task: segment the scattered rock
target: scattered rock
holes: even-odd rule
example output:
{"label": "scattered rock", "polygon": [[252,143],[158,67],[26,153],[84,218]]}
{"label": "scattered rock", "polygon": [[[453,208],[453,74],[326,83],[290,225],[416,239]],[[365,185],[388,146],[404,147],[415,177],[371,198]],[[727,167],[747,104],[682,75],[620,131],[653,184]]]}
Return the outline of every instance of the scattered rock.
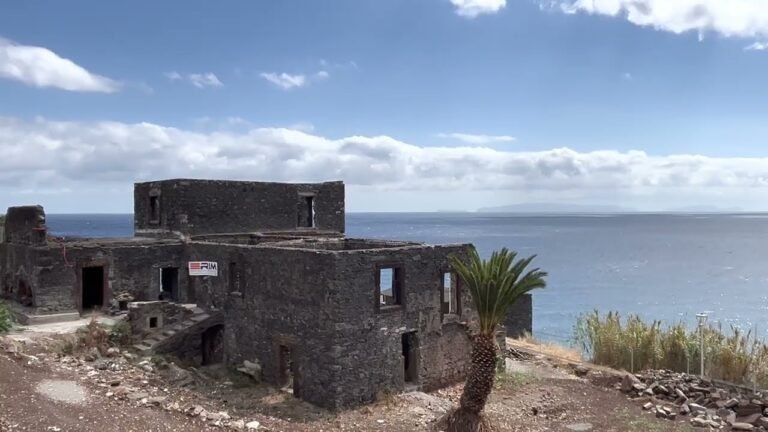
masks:
{"label": "scattered rock", "polygon": [[575,424],[572,424],[564,426],[567,430],[579,432],[583,432],[592,431],[593,429],[593,425],[589,423],[579,423]]}
{"label": "scattered rock", "polygon": [[142,400],[142,399],[150,397],[149,396],[149,394],[145,392],[132,392],[127,394],[127,398],[132,401]]}
{"label": "scattered rock", "polygon": [[101,356],[99,351],[97,348],[93,347],[94,348],[90,348],[84,356],[84,360],[91,362],[96,360],[100,358]]}
{"label": "scattered rock", "polygon": [[247,430],[257,430],[260,426],[260,422],[256,421],[252,421],[245,424],[246,431]]}
{"label": "scattered rock", "polygon": [[188,416],[198,416],[205,411],[203,407],[199,405],[194,405],[196,406],[191,406],[186,409],[185,412]]}
{"label": "scattered rock", "polygon": [[768,429],[768,398],[761,393],[749,390],[745,387],[727,387],[719,386],[714,382],[698,376],[664,370],[653,370],[635,374],[625,374],[618,387],[630,397],[645,398],[644,410],[653,412],[655,417],[674,420],[678,414],[692,417],[690,421],[692,426],[718,429],[731,424],[734,430],[753,430],[751,429],[737,429],[736,425],[742,428],[746,425]]}
{"label": "scattered rock", "polygon": [[156,396],[154,397],[149,397],[145,403],[147,405],[151,405],[158,406],[162,404],[167,398],[166,396]]}
{"label": "scattered rock", "polygon": [[583,365],[577,365],[574,369],[575,376],[576,375],[580,377],[584,377],[588,375],[591,369]]}
{"label": "scattered rock", "polygon": [[635,384],[641,384],[641,381],[635,375],[631,374],[627,374],[622,378],[621,390],[626,393],[632,392]]}
{"label": "scattered rock", "polygon": [[254,362],[249,361],[245,360],[242,366],[237,368],[238,371],[249,376],[257,381],[261,381],[261,373],[262,369],[258,361]]}
{"label": "scattered rock", "polygon": [[742,423],[739,422],[735,423],[731,426],[732,430],[741,431],[750,431],[754,430],[754,426],[748,423]]}

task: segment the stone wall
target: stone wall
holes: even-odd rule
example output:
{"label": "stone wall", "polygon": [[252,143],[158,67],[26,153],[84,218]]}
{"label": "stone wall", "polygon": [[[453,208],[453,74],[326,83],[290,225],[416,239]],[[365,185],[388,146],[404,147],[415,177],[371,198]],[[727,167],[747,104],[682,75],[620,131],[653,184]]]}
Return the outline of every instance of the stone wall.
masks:
{"label": "stone wall", "polygon": [[[333,378],[333,394],[327,395],[334,408],[342,408],[370,402],[382,391],[400,391],[406,386],[403,351],[403,334],[411,333],[415,336],[418,361],[418,377],[412,384],[429,388],[461,379],[469,360],[465,322],[473,320],[476,316],[470,307],[469,295],[464,291],[461,303],[463,307],[459,317],[450,317],[441,315],[441,291],[443,287],[443,273],[450,270],[449,256],[453,254],[465,258],[469,245],[454,246],[408,246],[397,248],[334,252],[336,273],[335,280],[329,293],[331,306],[336,323],[335,338],[331,351],[332,363],[338,365],[338,372]],[[402,271],[403,302],[401,306],[377,307],[377,266],[398,266]],[[443,359],[440,354],[449,354]]]}
{"label": "stone wall", "polygon": [[[138,338],[142,338],[162,331],[174,325],[182,322],[194,314],[191,310],[180,305],[164,301],[147,301],[145,302],[130,302],[128,305],[128,321],[131,327],[132,335]],[[155,318],[155,328],[150,325],[150,318]]]}
{"label": "stone wall", "polygon": [[22,207],[12,207],[8,208],[5,219],[4,227],[4,241],[8,243],[36,245],[44,245],[46,241],[45,213],[43,207],[39,206],[24,206]]}
{"label": "stone wall", "polygon": [[225,361],[232,365],[241,364],[244,360],[257,361],[261,364],[265,381],[279,385],[284,378],[280,360],[280,346],[287,347],[292,353],[299,385],[298,396],[317,405],[328,406],[326,396],[333,383],[331,373],[334,368],[328,353],[333,340],[334,319],[330,314],[328,291],[334,275],[332,255],[315,251],[281,249],[264,246],[220,245],[194,242],[190,246],[190,260],[216,261],[219,266],[219,277],[190,277],[190,283],[194,286],[199,306],[204,309],[224,310],[224,333]]}
{"label": "stone wall", "polygon": [[39,300],[35,288],[39,284],[40,272],[40,267],[37,261],[37,257],[41,249],[22,244],[2,243],[0,247],[0,279],[3,283],[0,287],[0,295],[5,299],[16,302],[27,307],[34,307]]}
{"label": "stone wall", "polygon": [[532,335],[533,326],[532,295],[529,293],[520,297],[510,308],[507,314],[507,317],[504,323],[506,331],[507,337],[514,338],[520,337],[527,333]]}
{"label": "stone wall", "polygon": [[427,339],[421,347],[422,364],[420,370],[422,391],[431,391],[461,381],[465,378],[468,371],[471,352],[471,341],[468,334],[468,327],[461,323],[448,323],[443,325],[441,333]]}
{"label": "stone wall", "polygon": [[136,184],[134,190],[135,231],[143,235],[163,236],[171,232],[191,234],[232,233],[283,230],[296,230],[307,220],[306,197],[312,196],[315,214],[314,227],[300,229],[344,232],[344,185],[340,182],[333,182],[313,184],[297,184],[202,180],[167,180],[163,181]]}
{"label": "stone wall", "polygon": [[[2,295],[32,308],[29,313],[42,314],[80,310],[82,294],[82,268],[100,266],[104,267],[103,296],[103,308],[108,310],[113,293],[128,292],[136,301],[157,300],[160,292],[160,267],[178,267],[180,297],[184,297],[183,289],[186,285],[186,276],[183,245],[176,241],[167,241],[132,239],[116,240],[52,241],[43,246],[5,243],[0,245],[0,276],[3,282]],[[30,291],[32,302],[21,301],[19,294],[25,288]]]}

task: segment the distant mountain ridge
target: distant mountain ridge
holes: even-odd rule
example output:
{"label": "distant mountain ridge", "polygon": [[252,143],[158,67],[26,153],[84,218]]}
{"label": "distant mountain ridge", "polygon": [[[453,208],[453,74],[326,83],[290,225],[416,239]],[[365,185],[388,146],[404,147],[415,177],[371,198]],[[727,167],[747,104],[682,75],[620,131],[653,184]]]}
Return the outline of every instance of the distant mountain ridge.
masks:
{"label": "distant mountain ridge", "polygon": [[697,214],[720,213],[724,214],[731,213],[744,213],[743,209],[736,207],[720,207],[712,205],[701,205],[672,208],[662,210],[650,211],[638,210],[633,208],[617,206],[607,205],[571,204],[551,203],[527,203],[523,204],[516,204],[478,208],[477,213],[526,213],[549,214],[600,214],[605,213],[609,214],[638,213],[666,213]]}
{"label": "distant mountain ridge", "polygon": [[619,206],[599,205],[563,204],[557,203],[528,203],[524,204],[516,204],[479,208],[476,212],[485,213],[630,213],[635,212],[638,210]]}

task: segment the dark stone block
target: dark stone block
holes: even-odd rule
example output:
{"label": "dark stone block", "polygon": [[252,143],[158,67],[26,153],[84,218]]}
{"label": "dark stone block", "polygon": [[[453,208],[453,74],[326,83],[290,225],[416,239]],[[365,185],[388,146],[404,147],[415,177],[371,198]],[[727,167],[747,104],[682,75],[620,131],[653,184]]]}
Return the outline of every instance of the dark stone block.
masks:
{"label": "dark stone block", "polygon": [[532,295],[529,293],[522,296],[509,308],[506,319],[504,324],[506,329],[507,337],[514,338],[520,337],[527,333],[531,335],[533,324],[532,299]]}

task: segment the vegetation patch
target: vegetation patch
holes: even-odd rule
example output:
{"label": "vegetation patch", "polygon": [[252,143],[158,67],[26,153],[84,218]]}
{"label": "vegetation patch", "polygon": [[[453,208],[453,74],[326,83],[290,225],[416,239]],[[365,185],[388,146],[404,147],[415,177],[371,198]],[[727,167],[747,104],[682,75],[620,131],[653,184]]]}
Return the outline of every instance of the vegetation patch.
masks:
{"label": "vegetation patch", "polygon": [[495,381],[495,389],[502,389],[513,390],[535,382],[537,381],[537,377],[531,372],[523,371],[513,371],[509,372],[501,372],[497,373]]}
{"label": "vegetation patch", "polygon": [[[578,318],[575,328],[575,340],[594,363],[635,372],[647,369],[666,369],[678,372],[699,373],[702,353],[698,328],[690,329],[681,321],[666,326],[660,321],[646,322],[635,314],[622,319],[617,311],[602,315],[596,310]],[[732,326],[727,330],[719,324],[703,327],[705,376],[741,384],[755,384],[763,388],[768,387],[768,346],[751,331],[745,331]]]}
{"label": "vegetation patch", "polygon": [[88,324],[78,329],[74,334],[66,335],[55,345],[55,349],[61,353],[71,355],[82,352],[89,352],[95,349],[101,354],[105,354],[110,345],[110,332],[107,326],[98,322],[94,317]]}
{"label": "vegetation patch", "polygon": [[132,344],[133,338],[132,330],[130,324],[126,321],[119,321],[113,325],[110,330],[108,339],[111,344],[115,346],[127,346]]}
{"label": "vegetation patch", "polygon": [[13,320],[12,315],[8,307],[4,302],[0,302],[0,334],[4,334],[8,332],[11,328],[13,324]]}

